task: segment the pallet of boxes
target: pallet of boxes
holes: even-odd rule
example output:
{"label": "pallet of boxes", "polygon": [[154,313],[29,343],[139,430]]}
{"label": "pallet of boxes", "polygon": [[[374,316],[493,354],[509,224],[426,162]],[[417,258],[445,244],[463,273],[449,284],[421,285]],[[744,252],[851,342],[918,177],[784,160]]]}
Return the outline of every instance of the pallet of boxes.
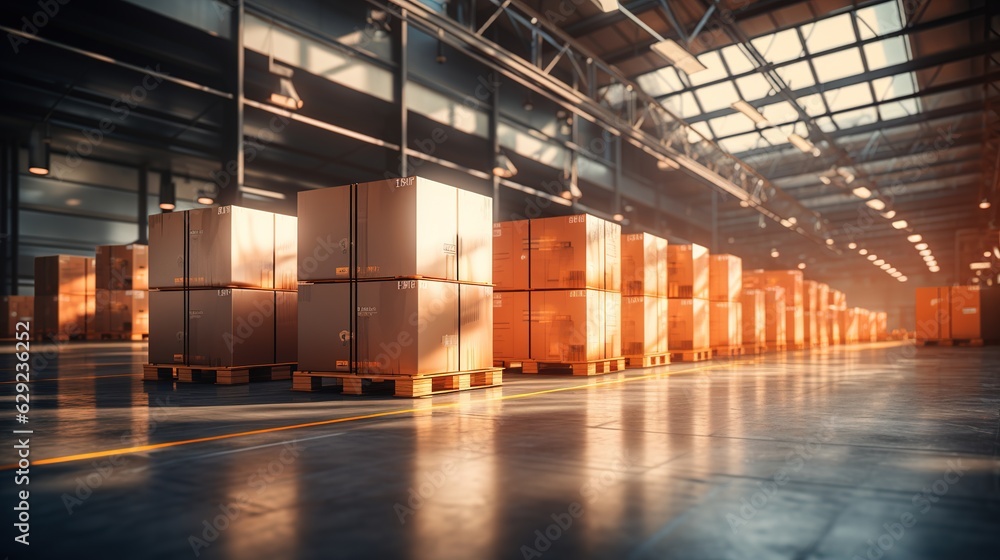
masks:
{"label": "pallet of boxes", "polygon": [[669,318],[667,293],[668,261],[667,252],[668,244],[666,240],[648,233],[622,234],[621,241],[622,293],[621,321],[622,346],[627,368],[640,368],[670,364],[668,344]]}
{"label": "pallet of boxes", "polygon": [[415,176],[302,192],[298,195],[300,284],[299,289],[299,368],[293,375],[293,390],[314,391],[339,386],[344,394],[357,394],[391,388],[397,397],[420,397],[448,392],[502,385],[502,368],[493,368],[492,200],[485,196]]}
{"label": "pallet of boxes", "polygon": [[815,335],[817,345],[821,347],[829,346],[830,342],[828,317],[829,313],[828,302],[830,289],[828,284],[822,283],[817,283],[817,294],[814,311],[816,324],[817,329]]}
{"label": "pallet of boxes", "polygon": [[[983,290],[978,286],[954,286],[950,287],[938,287],[916,288],[916,346],[982,346],[984,342],[983,326],[987,325],[986,331],[991,320],[996,318],[989,305],[992,299],[992,292]],[[984,298],[988,306],[984,311]],[[984,291],[988,297],[983,298]]]}
{"label": "pallet of boxes", "polygon": [[37,340],[67,341],[72,340],[85,340],[94,327],[95,293],[95,266],[93,257],[59,255],[37,257],[34,262],[35,287],[33,337]]}
{"label": "pallet of boxes", "polygon": [[827,312],[828,338],[831,345],[841,345],[845,344],[845,333],[843,329],[845,324],[846,306],[846,297],[843,291],[830,288],[829,295],[827,302]]}
{"label": "pallet of boxes", "polygon": [[809,348],[820,346],[819,329],[820,316],[818,311],[819,307],[819,299],[820,291],[818,282],[810,280],[803,280],[803,336],[805,347]]}
{"label": "pallet of boxes", "polygon": [[[744,272],[744,286],[750,288],[767,288],[779,287],[783,289],[784,309],[784,325],[785,343],[783,348],[774,340],[774,350],[779,351],[786,349],[793,350],[799,350],[804,349],[804,286],[803,275],[800,270],[788,270],[768,271],[758,269]],[[775,316],[775,330],[779,327],[779,320]],[[779,296],[775,292],[771,299],[776,300]],[[772,341],[769,336],[768,342],[770,348]]]}
{"label": "pallet of boxes", "polygon": [[709,304],[709,254],[706,248],[697,244],[685,245],[672,245],[668,246],[668,297],[669,325],[668,344],[672,361],[680,361],[691,362],[711,359]]}
{"label": "pallet of boxes", "polygon": [[98,339],[139,340],[147,338],[149,333],[148,292],[148,246],[139,244],[100,246],[96,247],[95,270],[95,305],[94,326],[87,338]]}
{"label": "pallet of boxes", "polygon": [[574,375],[595,375],[623,370],[621,308],[621,227],[591,215],[573,215],[494,224],[493,260],[499,288],[494,297],[494,364],[506,367],[521,365],[522,373],[570,372]]}
{"label": "pallet of boxes", "polygon": [[0,324],[0,339],[12,339],[16,338],[18,332],[17,325],[20,322],[34,323],[34,296],[14,295],[7,295],[0,297],[0,313],[4,317]]}
{"label": "pallet of boxes", "polygon": [[767,351],[767,330],[766,297],[765,290],[750,288],[742,288],[740,301],[742,309],[741,313],[742,329],[742,338],[744,354],[749,355],[760,355]]}
{"label": "pallet of boxes", "polygon": [[742,259],[733,255],[721,254],[719,255],[710,255],[709,288],[710,344],[713,356],[726,357],[736,357],[744,354],[743,339],[743,307],[741,302],[742,290]]}
{"label": "pallet of boxes", "polygon": [[288,379],[295,368],[297,335],[296,218],[237,206],[220,206],[149,216],[149,364],[144,367],[144,379],[150,381],[175,379],[179,382],[201,382],[228,385],[260,381]]}

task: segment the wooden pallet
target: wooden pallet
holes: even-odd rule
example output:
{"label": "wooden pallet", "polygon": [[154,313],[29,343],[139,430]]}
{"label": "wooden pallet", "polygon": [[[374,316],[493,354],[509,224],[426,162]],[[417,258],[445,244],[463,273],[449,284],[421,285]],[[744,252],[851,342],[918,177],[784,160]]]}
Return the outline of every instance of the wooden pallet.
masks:
{"label": "wooden pallet", "polygon": [[645,368],[670,364],[670,353],[662,353],[660,354],[648,354],[636,356],[625,356],[626,368]]}
{"label": "wooden pallet", "polygon": [[494,367],[497,367],[505,369],[518,369],[522,368],[524,360],[500,359],[494,359],[493,362]]}
{"label": "wooden pallet", "polygon": [[148,381],[170,381],[175,380],[181,383],[208,383],[222,385],[234,385],[260,381],[273,381],[290,379],[297,364],[293,363],[283,363],[252,366],[222,367],[149,364],[143,366],[143,380]]}
{"label": "wooden pallet", "polygon": [[89,333],[87,336],[87,340],[95,341],[108,340],[114,340],[139,341],[148,340],[148,334],[105,333]]}
{"label": "wooden pallet", "polygon": [[771,352],[780,353],[784,353],[787,349],[787,344],[783,343],[777,343],[773,344],[767,344],[767,351]]}
{"label": "wooden pallet", "polygon": [[533,360],[523,360],[522,373],[529,374],[570,372],[573,376],[581,376],[602,375],[608,373],[621,371],[625,369],[626,361],[624,357],[597,360],[576,362],[549,362]]}
{"label": "wooden pallet", "polygon": [[760,355],[765,353],[768,349],[766,345],[762,344],[748,344],[743,346],[744,355]]}
{"label": "wooden pallet", "polygon": [[711,350],[713,357],[738,357],[744,355],[744,348],[741,344],[740,346],[713,347]]}
{"label": "wooden pallet", "polygon": [[786,348],[787,350],[792,351],[804,350],[807,346],[804,342],[802,343],[787,344]]}
{"label": "wooden pallet", "polygon": [[712,357],[712,349],[701,349],[699,350],[683,350],[670,353],[671,360],[677,362],[696,362],[710,360]]}
{"label": "wooden pallet", "polygon": [[952,343],[956,346],[969,347],[980,347],[984,345],[983,339],[952,339]]}
{"label": "wooden pallet", "polygon": [[394,397],[417,398],[453,392],[502,386],[502,368],[496,367],[487,369],[416,376],[400,375],[374,375],[336,372],[294,371],[292,391],[314,392],[339,387],[344,395],[361,395],[392,390]]}
{"label": "wooden pallet", "polygon": [[917,339],[915,343],[917,347],[932,346],[953,346],[953,339]]}

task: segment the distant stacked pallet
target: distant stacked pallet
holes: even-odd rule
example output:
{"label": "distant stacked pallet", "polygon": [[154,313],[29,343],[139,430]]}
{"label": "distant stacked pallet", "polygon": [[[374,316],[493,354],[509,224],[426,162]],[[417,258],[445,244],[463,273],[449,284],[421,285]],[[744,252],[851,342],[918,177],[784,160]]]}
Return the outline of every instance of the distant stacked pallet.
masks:
{"label": "distant stacked pallet", "polygon": [[61,341],[86,339],[87,334],[94,326],[95,294],[95,281],[94,258],[79,256],[60,255],[37,257],[34,264],[35,280],[34,315],[35,322],[32,326],[32,332],[36,340],[52,340]]}
{"label": "distant stacked pallet", "polygon": [[822,283],[817,283],[817,289],[816,308],[814,312],[816,316],[817,329],[815,338],[820,346],[826,346],[830,344],[829,323],[829,312],[828,303],[830,290],[829,285]]}
{"label": "distant stacked pallet", "polygon": [[100,246],[96,247],[95,272],[96,295],[95,300],[95,326],[87,338],[139,340],[148,337],[149,330],[148,275],[148,246],[139,244]]}
{"label": "distant stacked pallet", "polygon": [[176,380],[181,382],[207,382],[221,384],[240,384],[255,380],[289,379],[296,362],[296,218],[242,207],[222,206],[149,216],[149,365],[144,368],[144,380]]}
{"label": "distant stacked pallet", "polygon": [[857,344],[861,339],[861,335],[863,327],[865,310],[861,308],[855,307],[847,309],[844,315],[844,320],[841,328],[844,334],[844,344]]}
{"label": "distant stacked pallet", "polygon": [[670,360],[668,345],[668,302],[667,295],[668,261],[667,252],[668,244],[666,240],[648,233],[624,234],[621,239],[622,269],[622,345],[627,367],[638,368],[669,364]]}
{"label": "distant stacked pallet", "polygon": [[34,296],[27,296],[11,295],[0,297],[0,314],[3,318],[0,322],[0,339],[7,339],[16,338],[17,333],[25,329],[17,329],[17,323],[22,322],[34,323]]}
{"label": "distant stacked pallet", "polygon": [[803,326],[804,328],[803,337],[806,347],[814,347],[820,345],[819,334],[819,286],[818,282],[810,280],[803,280]]}
{"label": "distant stacked pallet", "polygon": [[300,286],[299,291],[299,369],[294,373],[293,390],[318,391],[327,382],[347,395],[392,388],[395,396],[412,398],[502,384],[501,369],[493,367],[492,337],[493,299],[492,272],[492,199],[423,178],[408,177],[302,192],[298,193]]}
{"label": "distant stacked pallet", "polygon": [[763,288],[765,299],[765,340],[768,351],[783,352],[787,349],[787,320],[785,290],[782,286],[771,286]]}
{"label": "distant stacked pallet", "polygon": [[804,284],[803,275],[800,270],[789,270],[767,271],[759,270],[744,271],[744,287],[751,288],[763,288],[777,286],[784,288],[785,308],[785,329],[787,348],[793,350],[802,350],[805,346],[804,307]]}
{"label": "distant stacked pallet", "polygon": [[575,375],[603,374],[624,369],[625,359],[622,354],[621,226],[590,215],[574,215],[495,224],[493,236],[493,269],[498,280],[494,306],[494,364],[503,367],[521,367],[523,373],[560,372],[568,371]]}
{"label": "distant stacked pallet", "polygon": [[846,309],[846,295],[840,290],[830,289],[827,301],[827,310],[828,338],[831,345],[840,345],[845,344],[845,332],[844,332]]}
{"label": "distant stacked pallet", "polygon": [[916,288],[916,342],[918,346],[938,345],[943,346],[957,345],[980,346],[984,343],[983,324],[989,322],[989,313],[984,313],[981,289],[977,286]]}
{"label": "distant stacked pallet", "polygon": [[708,249],[699,245],[669,245],[668,250],[668,302],[669,320],[668,345],[672,361],[700,361],[712,358],[710,342],[709,285],[710,266]]}
{"label": "distant stacked pallet", "polygon": [[709,292],[710,324],[710,345],[713,355],[732,357],[742,355],[744,351],[743,342],[743,306],[741,302],[743,280],[742,273],[742,259],[733,255],[721,254],[710,256]]}
{"label": "distant stacked pallet", "polygon": [[756,355],[764,353],[767,349],[767,326],[766,317],[765,290],[755,289],[741,289],[742,320],[742,340],[745,354]]}
{"label": "distant stacked pallet", "polygon": [[888,316],[887,312],[881,311],[874,314],[876,337],[878,341],[884,341],[889,340],[889,332],[887,327],[888,323]]}

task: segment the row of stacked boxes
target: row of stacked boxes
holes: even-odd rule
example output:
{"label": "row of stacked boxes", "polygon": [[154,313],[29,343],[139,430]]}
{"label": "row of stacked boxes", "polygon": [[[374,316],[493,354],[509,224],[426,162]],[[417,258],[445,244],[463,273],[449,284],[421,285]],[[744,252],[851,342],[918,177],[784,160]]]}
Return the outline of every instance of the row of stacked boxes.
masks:
{"label": "row of stacked boxes", "polygon": [[17,324],[21,322],[34,323],[34,296],[14,295],[10,295],[0,297],[0,313],[4,318],[0,323],[0,339],[10,339],[15,338],[19,332],[24,331],[24,328],[18,329]]}
{"label": "row of stacked boxes", "polygon": [[148,272],[148,246],[139,244],[112,246],[100,246],[96,247],[95,268],[95,312],[92,333],[95,338],[99,337],[120,338],[140,340],[149,335]]}
{"label": "row of stacked boxes", "polygon": [[[710,319],[710,345],[715,355],[738,355],[744,352],[744,339],[743,304],[742,300],[743,282],[742,260],[732,254],[710,255],[709,293]],[[757,309],[750,309],[751,320],[756,318]],[[754,300],[750,305],[756,305]]]}
{"label": "row of stacked boxes", "polygon": [[981,344],[985,341],[996,341],[1000,339],[1000,288],[984,289],[979,286],[940,287],[916,288],[916,339],[918,344],[958,342],[968,344]]}
{"label": "row of stacked boxes", "polygon": [[622,267],[622,351],[629,367],[664,365],[670,362],[669,357],[668,257],[668,242],[664,239],[647,233],[621,235]]}
{"label": "row of stacked boxes", "polygon": [[86,339],[88,331],[92,331],[94,327],[95,297],[95,260],[91,257],[64,255],[37,257],[34,262],[34,271],[35,283],[33,336],[38,340],[54,340],[61,341]]}
{"label": "row of stacked boxes", "polygon": [[704,247],[696,244],[689,245],[668,245],[668,299],[669,322],[668,345],[673,358],[700,360],[711,356],[711,336],[709,295],[710,261],[708,250]]}

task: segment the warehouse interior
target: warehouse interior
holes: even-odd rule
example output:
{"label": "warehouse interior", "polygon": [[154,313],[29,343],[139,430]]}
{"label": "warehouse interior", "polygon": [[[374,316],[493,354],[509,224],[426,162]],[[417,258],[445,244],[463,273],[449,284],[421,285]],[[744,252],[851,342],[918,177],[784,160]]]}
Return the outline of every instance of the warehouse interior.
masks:
{"label": "warehouse interior", "polygon": [[[3,309],[0,397],[11,415],[2,489],[10,559],[106,554],[132,558],[1000,558],[1000,192],[1000,5],[984,0],[113,0],[11,0],[0,5],[0,275]],[[631,312],[647,331],[634,352]],[[455,324],[439,323],[448,304]]]}

